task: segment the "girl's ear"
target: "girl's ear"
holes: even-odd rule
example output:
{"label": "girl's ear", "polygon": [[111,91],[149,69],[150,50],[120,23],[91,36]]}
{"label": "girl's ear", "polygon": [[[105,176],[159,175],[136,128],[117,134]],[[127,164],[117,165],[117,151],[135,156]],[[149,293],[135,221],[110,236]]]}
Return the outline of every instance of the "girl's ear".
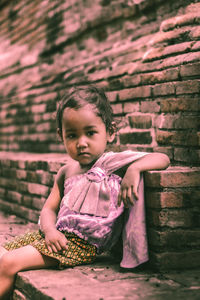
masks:
{"label": "girl's ear", "polygon": [[116,133],[116,123],[114,122],[112,122],[112,127],[109,129],[107,139],[108,142],[111,143],[114,141]]}
{"label": "girl's ear", "polygon": [[63,140],[61,131],[58,127],[57,129],[57,133],[61,140]]}

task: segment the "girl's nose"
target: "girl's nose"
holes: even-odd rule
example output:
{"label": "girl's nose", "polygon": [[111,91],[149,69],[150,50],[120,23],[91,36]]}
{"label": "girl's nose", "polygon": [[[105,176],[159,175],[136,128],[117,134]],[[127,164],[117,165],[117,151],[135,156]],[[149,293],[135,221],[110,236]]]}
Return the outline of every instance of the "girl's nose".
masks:
{"label": "girl's nose", "polygon": [[87,141],[86,137],[83,137],[83,136],[79,138],[77,142],[77,148],[82,148],[87,146]]}

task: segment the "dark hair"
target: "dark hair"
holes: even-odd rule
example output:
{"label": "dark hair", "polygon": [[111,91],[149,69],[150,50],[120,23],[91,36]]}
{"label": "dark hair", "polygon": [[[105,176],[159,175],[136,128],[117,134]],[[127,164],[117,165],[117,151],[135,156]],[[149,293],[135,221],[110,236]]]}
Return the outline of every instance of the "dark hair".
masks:
{"label": "dark hair", "polygon": [[68,94],[65,94],[62,98],[57,110],[56,121],[57,119],[57,127],[59,130],[61,134],[62,132],[62,119],[65,108],[71,108],[78,109],[86,105],[86,104],[90,104],[94,106],[94,110],[96,110],[96,112],[97,116],[101,117],[101,118],[104,123],[106,127],[106,130],[111,132],[111,133],[115,130],[115,126],[113,124],[113,112],[110,103],[105,94],[103,90],[98,88],[94,86],[88,85],[90,86],[82,87],[74,87],[72,91]]}

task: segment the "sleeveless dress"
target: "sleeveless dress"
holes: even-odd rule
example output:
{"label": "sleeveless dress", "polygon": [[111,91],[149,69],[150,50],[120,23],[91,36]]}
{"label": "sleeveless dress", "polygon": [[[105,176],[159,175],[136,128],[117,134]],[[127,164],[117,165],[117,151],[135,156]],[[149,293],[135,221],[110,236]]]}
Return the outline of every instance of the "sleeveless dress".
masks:
{"label": "sleeveless dress", "polygon": [[[110,249],[114,246],[123,230],[123,256],[120,266],[126,268],[132,268],[148,260],[148,255],[146,233],[145,223],[143,183],[142,175],[139,186],[139,197],[134,206],[128,209],[124,209],[123,203],[119,208],[117,205],[117,200],[120,189],[121,178],[113,173],[117,170],[148,154],[144,152],[134,152],[129,150],[117,153],[112,152],[104,153],[95,163],[90,170],[83,174],[76,175],[69,178],[64,182],[64,195],[60,205],[60,209],[57,218],[56,229],[64,233],[68,241],[68,249],[55,253],[49,252],[46,246],[44,236],[41,230],[34,232],[27,233],[22,236],[16,237],[14,241],[7,242],[4,246],[7,250],[15,249],[30,244],[43,254],[49,256],[56,258],[59,262],[60,268],[93,262],[97,254]],[[121,214],[125,211],[126,216],[125,221]]]}

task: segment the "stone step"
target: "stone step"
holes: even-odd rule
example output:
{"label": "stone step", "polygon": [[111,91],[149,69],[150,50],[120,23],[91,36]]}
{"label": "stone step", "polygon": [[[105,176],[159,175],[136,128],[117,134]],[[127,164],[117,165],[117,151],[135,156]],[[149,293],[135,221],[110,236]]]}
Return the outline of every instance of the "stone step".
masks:
{"label": "stone step", "polygon": [[[185,300],[191,299],[195,300],[199,299],[200,274],[199,270],[172,271],[166,273],[153,271],[147,264],[133,270],[121,270],[118,262],[109,255],[105,254],[98,257],[96,262],[91,265],[80,266],[63,270],[47,269],[49,270],[36,270],[19,272],[17,276],[12,300],[72,300],[76,299],[83,300],[98,300],[102,299],[107,300],[136,300],[157,299],[168,300],[169,298]],[[32,230],[36,229],[37,225],[20,218],[13,215],[6,215],[0,211],[0,244],[16,235],[24,233],[27,229]]]}

